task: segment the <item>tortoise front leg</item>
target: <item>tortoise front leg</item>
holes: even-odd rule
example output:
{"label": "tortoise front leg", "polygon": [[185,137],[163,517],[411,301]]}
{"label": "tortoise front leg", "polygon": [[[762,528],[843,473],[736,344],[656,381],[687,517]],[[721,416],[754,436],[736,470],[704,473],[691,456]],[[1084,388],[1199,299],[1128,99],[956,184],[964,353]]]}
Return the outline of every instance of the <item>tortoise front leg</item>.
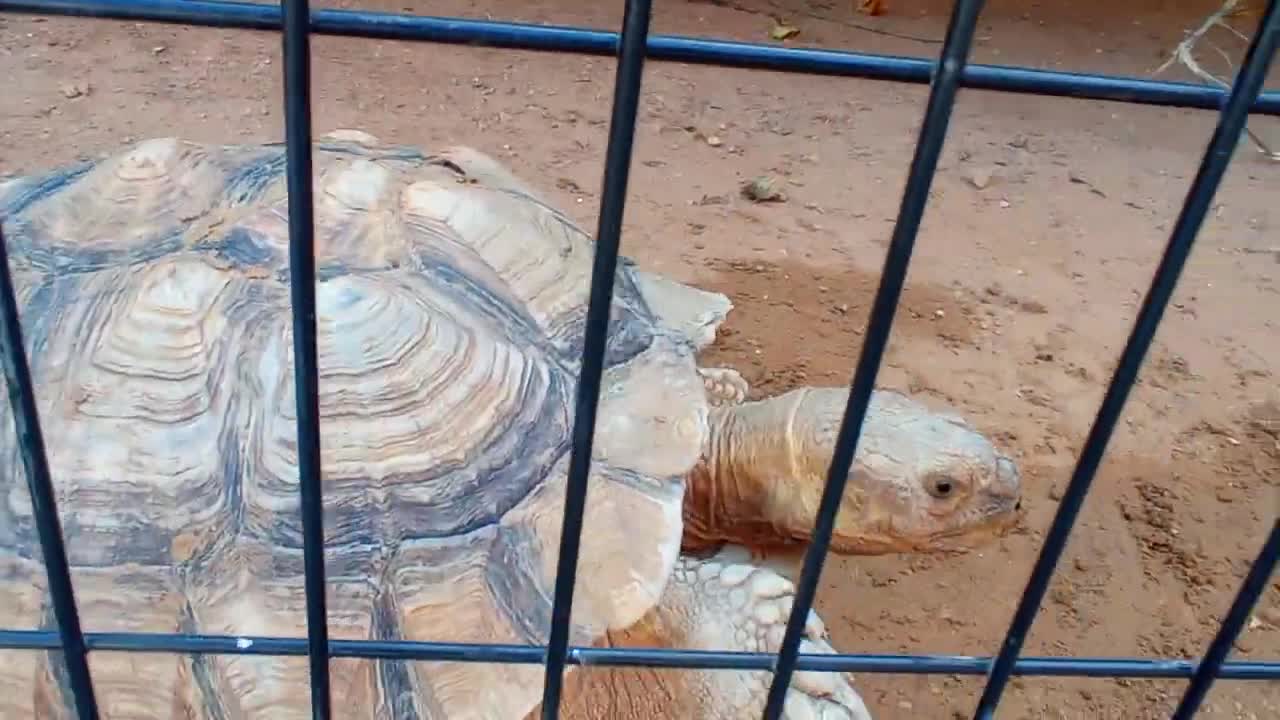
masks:
{"label": "tortoise front leg", "polygon": [[[768,568],[734,562],[739,553],[731,550],[702,559],[682,555],[658,604],[633,627],[607,635],[610,646],[651,647],[713,651],[756,651],[776,653],[780,646],[794,597],[794,584]],[[682,720],[734,720],[758,716],[763,709],[773,673],[766,671],[710,670],[670,668],[583,666],[567,677],[561,716],[569,720],[649,720],[653,718],[678,718]],[[786,698],[784,717],[854,720],[871,720],[871,715],[845,673],[799,671],[795,673]],[[811,610],[800,652],[834,654],[819,616]]]}

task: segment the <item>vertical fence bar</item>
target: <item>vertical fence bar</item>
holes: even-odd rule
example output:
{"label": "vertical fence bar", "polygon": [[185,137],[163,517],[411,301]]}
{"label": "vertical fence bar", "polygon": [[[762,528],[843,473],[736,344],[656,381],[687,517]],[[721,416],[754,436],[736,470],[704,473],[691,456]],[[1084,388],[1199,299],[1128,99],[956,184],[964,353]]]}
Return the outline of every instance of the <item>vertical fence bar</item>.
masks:
{"label": "vertical fence bar", "polygon": [[983,0],[958,0],[953,8],[900,207],[862,347],[815,522],[814,536],[806,553],[763,714],[764,720],[777,720],[781,716],[788,687],[795,670],[800,640],[811,608],[865,416],[887,342],[940,153],[945,140],[962,73],[967,62]]}
{"label": "vertical fence bar", "polygon": [[556,578],[541,712],[543,720],[555,720],[558,716],[568,645],[573,591],[575,585],[589,469],[618,253],[651,10],[651,0],[626,0],[614,89],[614,98],[606,158],[582,356]]}
{"label": "vertical fence bar", "polygon": [[98,720],[98,709],[87,658],[87,650],[80,621],[39,418],[32,379],[25,351],[18,307],[3,232],[0,228],[0,321],[3,325],[0,341],[3,346],[2,358],[10,405],[14,416],[15,433],[26,475],[55,617],[58,624],[62,650],[78,718],[82,720]]}
{"label": "vertical fence bar", "polygon": [[312,715],[315,720],[328,720],[331,713],[321,477],[316,322],[313,185],[310,91],[309,0],[282,0],[285,110],[291,305],[292,312],[298,461],[303,531],[304,567]]}
{"label": "vertical fence bar", "polygon": [[1202,660],[1198,665],[1178,706],[1172,716],[1172,720],[1191,720],[1217,677],[1231,647],[1265,588],[1267,582],[1280,560],[1280,517],[1273,521],[1268,538],[1250,569]]}
{"label": "vertical fence bar", "polygon": [[1277,0],[1270,0],[1249,48],[1189,191],[1102,403],[1082,449],[1081,454],[1031,574],[977,706],[976,718],[992,718],[1015,662],[1036,615],[1127,398],[1175,288],[1192,246],[1242,133],[1251,104],[1263,85],[1271,56],[1275,53],[1278,35]]}

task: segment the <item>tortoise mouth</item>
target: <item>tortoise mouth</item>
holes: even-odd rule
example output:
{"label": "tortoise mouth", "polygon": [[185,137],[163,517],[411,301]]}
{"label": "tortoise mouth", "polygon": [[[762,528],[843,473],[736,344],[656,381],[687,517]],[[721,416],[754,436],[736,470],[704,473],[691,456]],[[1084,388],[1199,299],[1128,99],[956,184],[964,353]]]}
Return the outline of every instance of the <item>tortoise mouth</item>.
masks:
{"label": "tortoise mouth", "polygon": [[973,513],[982,519],[976,522],[967,523],[961,527],[948,529],[930,534],[920,545],[919,550],[931,550],[957,552],[971,550],[1006,536],[1018,526],[1025,515],[1020,498],[1002,499]]}
{"label": "tortoise mouth", "polygon": [[837,531],[830,542],[830,552],[834,554],[858,556],[871,556],[906,553],[911,554],[965,552],[990,543],[1008,534],[1018,525],[1022,515],[1019,501],[1012,501],[1007,505],[984,512],[975,513],[982,520],[930,533],[904,533],[896,528],[891,527],[879,532],[851,535],[842,535]]}

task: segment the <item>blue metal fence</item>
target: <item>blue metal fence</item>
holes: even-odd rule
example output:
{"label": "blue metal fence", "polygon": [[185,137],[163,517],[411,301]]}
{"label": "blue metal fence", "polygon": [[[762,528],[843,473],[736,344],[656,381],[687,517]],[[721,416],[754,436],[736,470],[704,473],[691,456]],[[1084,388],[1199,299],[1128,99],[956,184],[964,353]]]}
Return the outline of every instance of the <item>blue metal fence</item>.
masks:
{"label": "blue metal fence", "polygon": [[[774,678],[764,712],[766,720],[779,718],[786,689],[795,670],[988,675],[974,717],[991,719],[1011,675],[1106,676],[1190,679],[1173,718],[1191,718],[1215,679],[1280,679],[1280,662],[1228,662],[1225,657],[1280,559],[1280,512],[1211,644],[1200,661],[1127,658],[1024,658],[1019,653],[1202,222],[1251,112],[1280,116],[1280,92],[1260,93],[1267,69],[1280,43],[1280,0],[1270,0],[1230,91],[1197,85],[967,64],[982,0],[957,0],[938,62],[648,34],[651,0],[627,0],[622,32],[339,10],[310,10],[307,0],[284,0],[281,5],[189,0],[0,0],[0,10],[283,31],[291,273],[307,281],[291,281],[308,638],[208,636],[155,633],[85,633],[81,628],[37,413],[5,245],[0,235],[0,349],[58,630],[0,630],[0,649],[61,649],[77,712],[82,720],[99,717],[86,655],[92,650],[309,656],[313,718],[327,720],[331,714],[329,657],[546,664],[542,717],[557,718],[565,664],[773,670]],[[369,640],[330,640],[327,633],[322,544],[312,208],[309,34],[315,33],[619,56],[574,425],[571,461],[549,642],[547,647]],[[931,84],[926,110],[818,513],[780,653],[571,647],[567,637],[589,463],[643,64],[647,58]],[[1220,110],[1220,117],[1007,632],[996,657],[799,654],[799,641],[828,548],[843,486],[885,348],[958,87]]]}

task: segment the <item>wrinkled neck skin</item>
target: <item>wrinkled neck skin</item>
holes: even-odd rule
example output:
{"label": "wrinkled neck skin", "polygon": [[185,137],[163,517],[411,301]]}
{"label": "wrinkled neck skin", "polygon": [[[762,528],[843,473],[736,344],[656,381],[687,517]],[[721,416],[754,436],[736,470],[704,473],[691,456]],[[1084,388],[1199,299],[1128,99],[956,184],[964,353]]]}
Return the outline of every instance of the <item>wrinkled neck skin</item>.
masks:
{"label": "wrinkled neck skin", "polygon": [[[709,430],[700,463],[691,472],[685,493],[683,551],[698,556],[708,555],[728,545],[741,546],[744,561],[753,557],[758,562],[765,560],[771,568],[788,578],[797,577],[807,540],[781,521],[795,509],[779,514],[780,507],[788,502],[786,488],[795,486],[791,480],[806,470],[797,466],[796,423],[803,392],[791,392],[775,398],[710,409]],[[797,497],[790,501],[802,507],[808,504]]]}

